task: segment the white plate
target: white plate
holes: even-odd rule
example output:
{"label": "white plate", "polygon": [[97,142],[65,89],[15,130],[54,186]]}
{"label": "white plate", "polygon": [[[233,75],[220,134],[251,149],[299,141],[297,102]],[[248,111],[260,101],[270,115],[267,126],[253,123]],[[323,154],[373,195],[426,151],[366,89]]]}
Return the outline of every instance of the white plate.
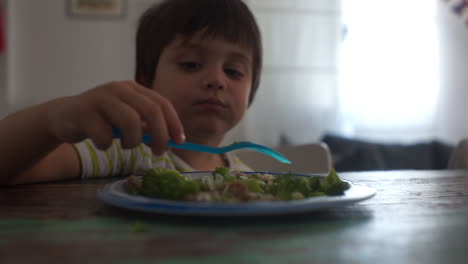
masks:
{"label": "white plate", "polygon": [[[177,201],[152,198],[141,196],[128,194],[124,188],[124,184],[125,180],[121,180],[108,184],[98,191],[98,197],[107,204],[118,207],[139,211],[178,215],[226,216],[242,216],[265,215],[280,215],[298,213],[302,213],[354,203],[367,199],[375,195],[375,189],[348,181],[350,188],[345,191],[344,195],[336,196],[322,196],[290,201],[267,201],[236,203],[208,203],[188,201]],[[211,175],[211,172],[189,172],[181,174],[190,174],[193,178]],[[322,175],[315,175],[295,174],[295,176],[302,177],[307,177],[314,176],[325,177]],[[282,173],[267,172],[274,176]],[[247,173],[259,173],[257,172],[244,172]]]}

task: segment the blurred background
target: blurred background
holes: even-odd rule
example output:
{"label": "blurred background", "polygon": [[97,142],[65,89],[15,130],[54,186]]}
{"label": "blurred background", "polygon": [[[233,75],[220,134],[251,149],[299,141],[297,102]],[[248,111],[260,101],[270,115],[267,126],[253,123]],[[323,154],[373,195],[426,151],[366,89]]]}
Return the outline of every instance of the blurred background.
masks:
{"label": "blurred background", "polygon": [[[246,0],[257,18],[263,35],[265,53],[264,67],[261,84],[255,100],[244,119],[225,140],[249,140],[272,146],[326,141],[328,136],[368,143],[408,145],[435,142],[451,147],[468,135],[467,111],[468,87],[468,1],[431,0]],[[0,27],[0,115],[4,116],[12,112],[56,97],[76,94],[112,80],[132,79],[134,68],[134,35],[139,15],[156,0],[1,0],[2,9]],[[108,5],[109,10],[92,8]]]}

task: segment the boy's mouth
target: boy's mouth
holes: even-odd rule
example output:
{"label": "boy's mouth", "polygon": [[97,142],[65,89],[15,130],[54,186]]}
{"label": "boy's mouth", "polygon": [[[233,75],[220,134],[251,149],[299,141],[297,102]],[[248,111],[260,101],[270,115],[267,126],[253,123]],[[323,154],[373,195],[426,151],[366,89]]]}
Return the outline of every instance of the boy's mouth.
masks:
{"label": "boy's mouth", "polygon": [[198,105],[208,109],[217,110],[222,110],[228,108],[228,105],[219,99],[214,97],[212,97],[210,98],[197,101],[196,101],[195,105]]}

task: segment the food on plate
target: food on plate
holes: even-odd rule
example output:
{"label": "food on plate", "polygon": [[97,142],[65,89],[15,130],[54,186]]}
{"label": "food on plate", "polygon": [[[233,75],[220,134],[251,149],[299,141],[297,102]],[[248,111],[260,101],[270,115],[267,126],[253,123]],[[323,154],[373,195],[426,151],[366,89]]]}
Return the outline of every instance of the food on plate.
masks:
{"label": "food on plate", "polygon": [[162,199],[207,202],[223,202],[227,203],[238,202],[261,201],[278,201],[297,200],[312,197],[330,195],[332,196],[341,195],[350,187],[349,183],[340,179],[334,169],[331,169],[327,176],[323,177],[317,176],[296,176],[292,173],[288,173],[276,175],[265,173],[254,173],[236,172],[224,167],[219,167],[209,175],[192,179],[189,174],[182,174],[175,170],[171,170],[160,168],[149,169],[141,171],[142,177],[133,175],[127,178],[125,184],[126,191],[131,194]]}

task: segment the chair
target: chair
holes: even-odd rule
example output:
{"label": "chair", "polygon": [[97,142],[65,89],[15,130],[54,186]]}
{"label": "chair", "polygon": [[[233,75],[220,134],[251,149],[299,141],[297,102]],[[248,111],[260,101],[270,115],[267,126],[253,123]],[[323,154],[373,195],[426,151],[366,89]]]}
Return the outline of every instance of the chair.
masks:
{"label": "chair", "polygon": [[448,164],[448,169],[468,169],[468,139],[462,139],[457,145],[451,154]]}
{"label": "chair", "polygon": [[235,154],[251,168],[256,171],[286,172],[305,173],[327,173],[332,167],[332,158],[331,153],[328,147],[325,143],[310,143],[312,144],[294,145],[275,148],[278,151],[287,157],[291,162],[291,164],[285,164],[263,154],[253,151],[240,151]]}

